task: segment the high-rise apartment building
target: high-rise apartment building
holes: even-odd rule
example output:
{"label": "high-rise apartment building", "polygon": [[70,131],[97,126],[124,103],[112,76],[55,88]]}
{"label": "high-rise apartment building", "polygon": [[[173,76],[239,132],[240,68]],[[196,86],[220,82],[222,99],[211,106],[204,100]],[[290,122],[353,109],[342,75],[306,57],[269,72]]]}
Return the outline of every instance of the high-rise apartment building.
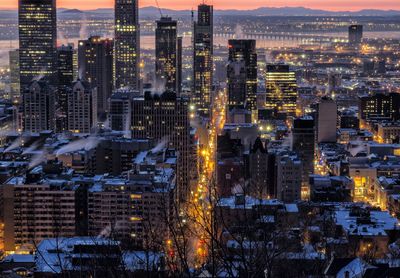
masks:
{"label": "high-rise apartment building", "polygon": [[20,77],[21,89],[26,88],[33,79],[42,79],[51,83],[51,85],[55,85],[56,71],[56,45],[57,37],[56,0],[19,0],[18,18],[19,34],[19,45]]}
{"label": "high-rise apartment building", "polygon": [[229,110],[235,108],[243,108],[251,111],[255,111],[257,107],[256,103],[257,83],[257,65],[256,40],[229,40],[228,44],[229,52],[227,71],[227,76],[228,82],[227,86],[228,96],[228,106]]}
{"label": "high-rise apartment building", "polygon": [[67,94],[67,101],[68,105],[67,116],[68,130],[75,133],[84,133],[88,134],[92,132],[97,123],[97,95],[96,88],[92,88],[88,82],[79,80],[72,84],[71,90]]}
{"label": "high-rise apartment building", "polygon": [[293,202],[301,199],[302,170],[302,162],[294,155],[285,154],[277,156],[276,165],[276,173],[277,198],[282,201],[287,202]]}
{"label": "high-rise apartment building", "polygon": [[4,232],[4,247],[6,251],[15,251],[22,247],[27,248],[34,248],[41,240],[51,237],[74,236],[76,231],[75,229],[78,222],[75,218],[75,193],[74,186],[67,182],[59,184],[50,179],[41,179],[41,175],[33,171],[22,177],[18,176],[11,179],[0,187],[1,205],[1,215],[3,223],[5,223]]}
{"label": "high-rise apartment building", "polygon": [[162,91],[169,90],[177,92],[178,83],[177,82],[177,21],[173,20],[169,17],[161,17],[161,19],[156,22],[157,26],[156,29],[155,46],[156,50],[155,73],[155,87],[157,91]]}
{"label": "high-rise apartment building", "polygon": [[194,88],[192,101],[196,106],[197,113],[203,116],[209,116],[210,111],[213,77],[213,6],[202,4],[198,6],[198,19],[194,24],[193,51],[194,49],[193,68],[193,88]]}
{"label": "high-rise apartment building", "polygon": [[78,52],[79,78],[88,82],[93,87],[97,87],[97,111],[102,119],[108,108],[108,100],[111,95],[113,86],[113,41],[109,39],[104,39],[97,36],[93,36],[86,40],[79,41]]}
{"label": "high-rise apartment building", "polygon": [[295,73],[291,71],[288,65],[274,65],[270,64],[272,65],[267,65],[265,78],[266,80],[266,108],[272,110],[276,111],[278,113],[282,113],[288,116],[295,116],[296,112],[297,94],[297,85]]}
{"label": "high-rise apartment building", "polygon": [[46,130],[54,130],[55,126],[55,91],[54,87],[49,86],[46,81],[38,80],[40,81],[32,81],[29,86],[24,89],[22,93],[23,113],[23,126],[25,131],[30,132],[40,132]]}
{"label": "high-rise apartment building", "polygon": [[138,11],[138,0],[115,0],[115,69],[115,86],[117,89],[125,87],[130,87],[133,89],[140,89],[140,83],[139,85],[140,75],[139,65],[140,57],[140,37]]}

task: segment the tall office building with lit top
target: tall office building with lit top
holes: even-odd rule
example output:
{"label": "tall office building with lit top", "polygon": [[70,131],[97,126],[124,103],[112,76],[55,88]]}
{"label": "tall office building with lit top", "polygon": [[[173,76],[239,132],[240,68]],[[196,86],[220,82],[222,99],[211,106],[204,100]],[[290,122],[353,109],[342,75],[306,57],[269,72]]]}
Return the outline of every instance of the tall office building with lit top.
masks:
{"label": "tall office building with lit top", "polygon": [[170,90],[177,92],[177,22],[169,17],[163,17],[157,21],[156,36],[155,40],[156,54],[155,70],[156,76],[156,82],[155,86],[157,91]]}
{"label": "tall office building with lit top", "polygon": [[297,89],[297,84],[296,79],[295,72],[291,71],[288,65],[280,65],[267,65],[266,76],[266,108],[270,109],[287,116],[296,116]]}
{"label": "tall office building with lit top", "polygon": [[138,12],[138,0],[115,0],[115,85],[116,89],[124,87],[130,87],[133,89],[139,89],[139,85],[140,73],[139,69],[140,49],[140,38]]}
{"label": "tall office building with lit top", "polygon": [[227,71],[227,78],[228,82],[227,86],[228,94],[228,106],[229,110],[236,108],[243,108],[252,111],[256,111],[257,75],[257,65],[256,40],[229,40],[228,44],[229,52]]}
{"label": "tall office building with lit top", "polygon": [[18,12],[19,26],[20,81],[22,90],[27,87],[34,78],[45,80],[55,85],[56,63],[56,49],[57,33],[56,10],[56,0],[19,0],[19,8]]}
{"label": "tall office building with lit top", "polygon": [[194,90],[192,102],[196,105],[197,110],[200,115],[208,116],[210,111],[212,87],[213,73],[213,6],[202,4],[198,6],[198,20],[194,24],[194,30],[193,47],[194,51],[193,70],[193,86]]}

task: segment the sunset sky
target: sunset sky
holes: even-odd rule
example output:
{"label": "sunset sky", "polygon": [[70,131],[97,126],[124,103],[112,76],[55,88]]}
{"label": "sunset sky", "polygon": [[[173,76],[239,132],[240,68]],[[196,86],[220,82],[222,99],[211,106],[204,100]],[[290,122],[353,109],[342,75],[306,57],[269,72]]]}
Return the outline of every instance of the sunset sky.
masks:
{"label": "sunset sky", "polygon": [[[302,6],[312,8],[339,11],[345,11],[367,9],[391,9],[400,10],[400,0],[351,0],[333,0],[329,1],[313,0],[249,0],[245,1],[241,0],[210,0],[206,3],[213,4],[216,9],[253,9],[259,7],[265,7]],[[114,0],[58,0],[57,3],[58,7],[85,9],[92,9],[109,7],[113,6]],[[190,9],[195,6],[201,1],[191,0],[158,0],[161,7],[175,9]],[[18,0],[0,0],[0,9],[12,9],[17,7]],[[155,0],[140,0],[140,6],[155,6]]]}

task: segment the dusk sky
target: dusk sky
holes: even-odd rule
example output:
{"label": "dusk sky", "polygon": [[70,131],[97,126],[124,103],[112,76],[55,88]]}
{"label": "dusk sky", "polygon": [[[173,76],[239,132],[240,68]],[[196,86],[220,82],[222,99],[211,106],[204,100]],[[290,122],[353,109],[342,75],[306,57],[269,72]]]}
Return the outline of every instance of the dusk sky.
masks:
{"label": "dusk sky", "polygon": [[[316,0],[249,0],[245,1],[241,0],[215,0],[213,1],[205,1],[210,4],[213,4],[216,9],[252,9],[263,6],[274,7],[293,6],[291,7],[302,6],[310,8],[338,11],[342,11],[368,9],[391,9],[400,10],[400,0],[383,0],[379,1],[373,0],[351,0],[353,1],[343,0],[326,1]],[[58,7],[85,9],[92,9],[109,7],[113,6],[114,0],[58,0],[57,3]],[[161,7],[175,9],[190,9],[197,6],[200,1],[174,0],[158,0]],[[0,0],[0,9],[12,9],[17,7],[18,0]],[[155,0],[143,0],[139,2],[141,6],[155,6]]]}

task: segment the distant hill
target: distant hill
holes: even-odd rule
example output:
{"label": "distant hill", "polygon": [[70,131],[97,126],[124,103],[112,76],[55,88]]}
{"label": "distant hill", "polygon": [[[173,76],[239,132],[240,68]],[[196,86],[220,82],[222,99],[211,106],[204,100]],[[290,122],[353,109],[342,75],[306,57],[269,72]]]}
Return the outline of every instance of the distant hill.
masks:
{"label": "distant hill", "polygon": [[[277,8],[273,7],[260,7],[260,8],[249,10],[237,10],[233,9],[227,10],[214,10],[214,14],[218,16],[297,16],[400,16],[400,10],[389,10],[367,9],[356,11],[340,11],[336,12],[317,9],[313,9],[302,7],[281,7]],[[59,18],[72,18],[84,15],[89,17],[112,18],[114,13],[112,8],[105,8],[90,10],[69,9],[59,8],[58,11]],[[140,8],[140,18],[160,18],[159,8],[152,6]],[[161,8],[162,15],[176,17],[187,17],[191,16],[191,10],[176,10]],[[16,17],[17,10],[0,10],[0,18],[8,18]]]}
{"label": "distant hill", "polygon": [[68,14],[81,14],[85,12],[78,9],[61,9],[63,10],[58,10],[59,13]]}

